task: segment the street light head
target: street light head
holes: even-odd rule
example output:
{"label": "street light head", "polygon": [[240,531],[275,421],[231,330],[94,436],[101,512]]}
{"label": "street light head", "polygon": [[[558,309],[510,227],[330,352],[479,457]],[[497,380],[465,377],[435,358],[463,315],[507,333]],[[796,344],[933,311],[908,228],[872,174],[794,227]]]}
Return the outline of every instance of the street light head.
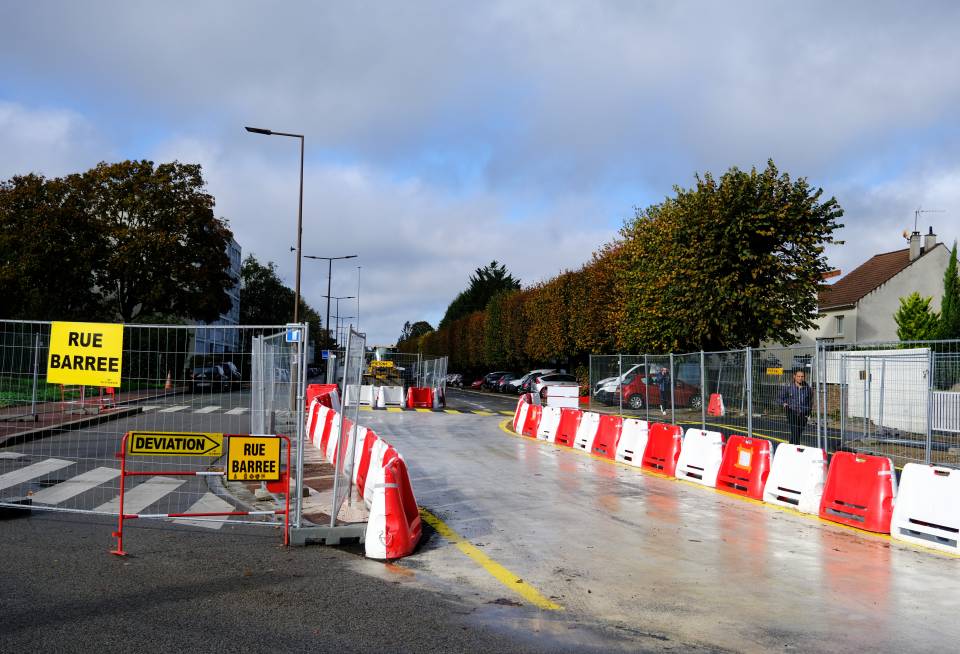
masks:
{"label": "street light head", "polygon": [[272,135],[272,131],[268,129],[254,127],[246,126],[245,128],[248,132],[261,134],[268,135]]}

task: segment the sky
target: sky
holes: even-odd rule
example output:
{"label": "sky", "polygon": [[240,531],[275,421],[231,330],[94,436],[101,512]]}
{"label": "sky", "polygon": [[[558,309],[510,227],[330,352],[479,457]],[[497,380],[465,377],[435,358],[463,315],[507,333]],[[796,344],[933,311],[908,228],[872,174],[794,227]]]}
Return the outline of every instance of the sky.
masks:
{"label": "sky", "polygon": [[[874,254],[904,247],[903,229],[913,229],[914,212],[948,244],[960,235],[960,2],[611,1],[361,2],[72,2],[0,0],[0,180],[31,171],[54,177],[123,158],[200,163],[219,216],[227,220],[245,254],[276,263],[282,280],[294,286],[299,140],[246,133],[245,124],[305,135],[303,255],[359,257],[334,264],[331,295],[361,297],[340,302],[340,315],[367,333],[369,343],[394,343],[405,320],[436,323],[475,268],[497,259],[527,286],[583,264],[640,208],[671,196],[675,185],[691,186],[696,173],[763,167],[769,158],[793,177],[805,177],[844,207],[844,226],[827,252],[831,265],[847,272]],[[325,314],[327,263],[304,259],[301,290],[307,302]]]}

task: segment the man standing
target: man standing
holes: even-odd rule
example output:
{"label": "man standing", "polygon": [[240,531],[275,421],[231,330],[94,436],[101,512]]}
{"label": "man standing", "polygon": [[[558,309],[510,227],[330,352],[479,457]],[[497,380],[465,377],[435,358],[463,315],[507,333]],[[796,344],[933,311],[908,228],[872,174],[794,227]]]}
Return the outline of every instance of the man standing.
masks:
{"label": "man standing", "polygon": [[793,372],[793,382],[783,387],[780,393],[779,400],[785,411],[791,433],[790,442],[794,444],[800,443],[808,418],[811,412],[811,405],[812,394],[810,386],[806,383],[804,370],[796,368]]}
{"label": "man standing", "polygon": [[665,408],[669,401],[671,388],[670,379],[670,373],[666,367],[661,367],[656,380],[659,392],[659,404],[662,415],[667,415],[667,412]]}

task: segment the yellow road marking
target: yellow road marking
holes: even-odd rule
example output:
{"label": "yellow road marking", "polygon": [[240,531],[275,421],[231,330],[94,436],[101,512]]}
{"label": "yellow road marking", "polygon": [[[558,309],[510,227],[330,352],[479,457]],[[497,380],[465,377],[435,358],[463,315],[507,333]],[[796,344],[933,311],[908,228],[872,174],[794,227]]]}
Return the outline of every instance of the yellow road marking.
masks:
{"label": "yellow road marking", "polygon": [[458,414],[462,413],[459,410],[455,409],[444,409],[444,412],[450,414]]}
{"label": "yellow road marking", "polygon": [[398,412],[403,412],[403,409],[399,407],[387,407],[387,412],[397,413]]}
{"label": "yellow road marking", "polygon": [[474,413],[475,415],[488,416],[492,416],[496,415],[495,413],[487,411],[481,410],[475,410],[471,413]]}
{"label": "yellow road marking", "polygon": [[371,411],[374,409],[370,406],[363,405],[358,408],[362,411]]}
{"label": "yellow road marking", "polygon": [[422,408],[415,408],[415,411],[418,412],[432,412],[432,409]]}
{"label": "yellow road marking", "polygon": [[734,499],[780,511],[829,526],[843,529],[867,536],[894,543],[905,548],[911,548],[951,558],[960,559],[960,554],[956,554],[910,542],[894,539],[888,534],[882,534],[865,530],[848,525],[824,519],[817,515],[806,514],[794,509],[764,502],[759,500],[670,476],[664,474],[601,457],[585,451],[527,437],[518,434],[507,427],[512,421],[505,420],[499,423],[500,429],[510,436],[547,445],[551,445],[610,464],[629,469],[642,474],[679,482],[700,489],[705,489]]}
{"label": "yellow road marking", "polygon": [[521,578],[491,558],[481,550],[473,545],[447,525],[446,523],[421,506],[420,510],[421,518],[439,534],[449,541],[508,589],[518,594],[532,604],[542,609],[549,610],[561,610],[564,608],[545,597]]}
{"label": "yellow road marking", "polygon": [[506,411],[502,410],[498,412],[502,415],[511,416],[511,417],[515,415],[515,411]]}

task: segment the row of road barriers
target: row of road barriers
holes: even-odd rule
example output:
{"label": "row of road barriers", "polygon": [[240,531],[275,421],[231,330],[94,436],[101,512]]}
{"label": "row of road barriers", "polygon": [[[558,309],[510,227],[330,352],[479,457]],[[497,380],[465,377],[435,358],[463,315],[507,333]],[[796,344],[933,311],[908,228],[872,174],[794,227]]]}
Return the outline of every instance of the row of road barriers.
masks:
{"label": "row of road barriers", "polygon": [[[422,532],[418,508],[404,460],[394,447],[367,428],[357,424],[332,407],[339,405],[335,388],[314,396],[306,418],[306,432],[311,443],[324,454],[324,459],[340,471],[348,470],[351,483],[369,510],[368,523],[362,527],[366,557],[390,561],[411,554],[419,542]],[[301,545],[323,537],[328,533],[325,529],[313,530],[306,526],[293,535]],[[337,516],[330,516],[332,525]]]}
{"label": "row of road barriers", "polygon": [[849,452],[836,452],[830,457],[820,448],[781,443],[773,454],[769,440],[692,428],[683,433],[680,426],[564,408],[535,405],[529,394],[519,398],[512,424],[517,434],[565,446],[640,469],[815,516],[822,519],[953,554],[960,554],[960,471],[944,467],[911,463],[905,466],[898,489],[895,470],[890,458]]}
{"label": "row of road barriers", "polygon": [[344,406],[350,407],[359,406],[367,406],[375,408],[397,407],[406,408],[422,408],[437,409],[445,406],[445,394],[442,386],[434,387],[409,387],[405,395],[403,386],[347,385],[344,395]]}

